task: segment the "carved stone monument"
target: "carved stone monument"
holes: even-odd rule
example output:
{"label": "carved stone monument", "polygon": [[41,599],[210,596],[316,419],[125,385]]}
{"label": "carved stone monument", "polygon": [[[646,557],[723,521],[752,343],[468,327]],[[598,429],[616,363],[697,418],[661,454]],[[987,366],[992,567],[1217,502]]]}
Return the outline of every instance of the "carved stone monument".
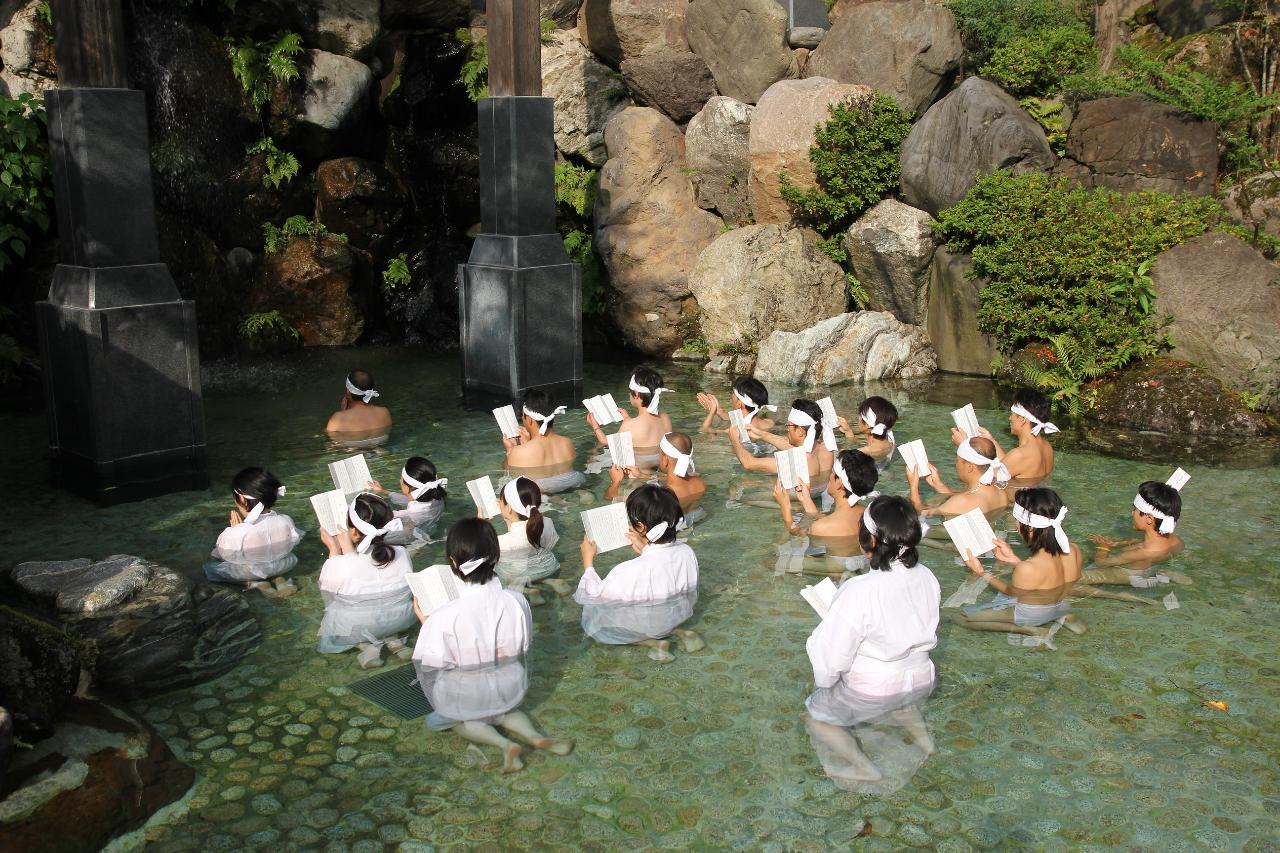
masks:
{"label": "carved stone monument", "polygon": [[182,300],[158,252],[144,93],[128,89],[120,0],[52,0],[60,88],[45,93],[60,253],[47,300],[37,305],[51,454],[58,484],[106,503],[134,500],[166,492],[207,487],[205,441],[194,302]]}
{"label": "carved stone monument", "polygon": [[490,97],[479,101],[480,174],[482,221],[468,263],[458,266],[464,398],[468,406],[484,407],[511,401],[531,387],[545,388],[559,404],[578,400],[582,394],[581,269],[570,261],[557,228],[554,180],[553,99],[541,95],[539,0],[487,0]]}

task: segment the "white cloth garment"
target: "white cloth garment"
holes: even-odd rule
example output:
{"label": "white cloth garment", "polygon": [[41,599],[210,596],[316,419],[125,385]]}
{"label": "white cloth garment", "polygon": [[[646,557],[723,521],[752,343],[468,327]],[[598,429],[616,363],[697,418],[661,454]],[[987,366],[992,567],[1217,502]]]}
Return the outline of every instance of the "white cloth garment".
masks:
{"label": "white cloth garment", "polygon": [[692,547],[678,542],[648,545],[639,556],[615,566],[603,580],[591,566],[584,573],[573,598],[583,607],[582,624],[585,633],[599,643],[624,644],[665,637],[690,618],[697,599],[698,561]]}
{"label": "white cloth garment", "polygon": [[[393,506],[402,507],[393,511],[394,517],[401,519],[407,529],[410,525],[414,530],[405,533],[415,532],[429,535],[441,516],[445,507],[445,501],[441,499],[426,501],[409,500],[406,496],[400,493],[390,494],[390,501]],[[388,534],[388,544],[401,544],[390,540],[392,535]],[[408,534],[402,537],[408,539]]]}
{"label": "white cloth garment", "polygon": [[243,523],[227,527],[219,536],[211,555],[216,559],[203,566],[209,580],[217,582],[240,582],[272,578],[286,573],[296,565],[298,559],[291,553],[303,535],[295,526],[290,516],[265,510],[254,524]]}
{"label": "white cloth garment", "polygon": [[349,554],[327,558],[317,582],[326,605],[318,634],[318,650],[329,653],[346,651],[361,642],[381,642],[388,638],[402,635],[417,621],[413,611],[413,601],[406,577],[412,570],[412,564],[404,547],[393,547],[393,561],[379,568],[369,554]]}
{"label": "white cloth garment", "polygon": [[529,522],[522,520],[511,523],[509,530],[498,537],[500,552],[500,558],[495,570],[504,587],[518,588],[555,574],[560,565],[552,549],[558,541],[559,537],[551,518],[544,516],[540,547],[534,547],[529,543],[526,530]]}

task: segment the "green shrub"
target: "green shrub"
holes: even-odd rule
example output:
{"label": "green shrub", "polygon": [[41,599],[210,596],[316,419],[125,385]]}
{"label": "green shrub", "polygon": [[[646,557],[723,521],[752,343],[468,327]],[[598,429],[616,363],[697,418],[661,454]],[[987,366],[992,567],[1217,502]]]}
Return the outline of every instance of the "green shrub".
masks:
{"label": "green shrub", "polygon": [[49,170],[49,159],[45,138],[46,116],[42,102],[30,94],[24,93],[15,98],[0,96],[0,271],[24,256],[33,239],[32,230],[43,232],[49,229],[52,193]]}
{"label": "green shrub", "polygon": [[240,323],[239,330],[241,337],[248,341],[255,342],[262,342],[274,338],[297,341],[301,337],[299,332],[283,317],[277,309],[267,312],[257,313],[246,316]]}
{"label": "green shrub", "polygon": [[816,128],[815,144],[810,149],[817,188],[801,188],[792,183],[784,172],[780,177],[780,192],[797,216],[828,238],[844,230],[864,211],[895,190],[900,181],[900,147],[911,128],[910,119],[893,98],[877,92],[872,99],[848,105],[836,104],[831,107],[829,120]]}
{"label": "green shrub", "polygon": [[[301,237],[308,238],[314,242],[323,235],[330,233],[324,224],[301,215],[294,215],[287,218],[279,228],[270,222],[263,222],[264,249],[267,254],[275,254],[287,247],[293,237]],[[345,234],[332,233],[332,236],[344,243],[349,239]]]}
{"label": "green shrub", "polygon": [[598,188],[598,171],[568,162],[557,162],[554,169],[555,193],[557,203],[567,207],[580,217],[591,217]]}
{"label": "green shrub", "polygon": [[407,259],[407,253],[401,253],[396,257],[391,259],[382,273],[382,288],[384,295],[388,295],[402,287],[411,284],[412,276]]}
{"label": "green shrub", "polygon": [[[1059,28],[1087,28],[1086,7],[1061,0],[952,0],[946,4],[954,14],[966,49],[966,65],[975,68],[982,66],[1001,47],[1020,37],[1047,30]],[[1092,14],[1091,5],[1087,11]]]}
{"label": "green shrub", "polygon": [[1070,75],[1086,72],[1096,65],[1097,59],[1093,36],[1086,26],[1076,24],[1034,31],[1029,34],[1017,36],[996,47],[989,59],[981,68],[980,73],[1016,96],[1049,95],[1056,93],[1060,88],[1062,81]]}
{"label": "green shrub", "polygon": [[558,219],[566,250],[571,260],[580,265],[582,274],[581,299],[583,316],[602,316],[606,309],[605,295],[606,289],[603,266],[594,248],[593,229],[593,214],[598,185],[598,171],[569,162],[558,162],[555,167],[555,195],[558,207]]}
{"label": "green shrub", "polygon": [[257,41],[247,36],[242,37],[238,45],[228,36],[227,43],[233,73],[255,112],[260,111],[270,99],[272,87],[277,82],[289,82],[300,77],[296,56],[303,52],[301,38],[297,33],[281,32],[273,39]]}
{"label": "green shrub", "polygon": [[1060,157],[1065,156],[1066,152],[1067,133],[1064,120],[1064,104],[1060,101],[1044,98],[1028,97],[1020,100],[1019,104],[1043,129],[1050,147]]}
{"label": "green shrub", "polygon": [[247,149],[247,155],[265,154],[266,160],[266,170],[263,175],[262,182],[266,188],[277,189],[294,178],[299,170],[299,162],[293,153],[280,149],[272,138],[268,136],[264,136],[256,143]]}
{"label": "green shrub", "polygon": [[[460,28],[455,31],[454,38],[465,50],[467,55],[457,79],[473,102],[489,96],[488,77],[489,64],[487,42],[486,38],[476,38],[470,28]],[[558,24],[553,20],[542,18],[540,22],[540,39],[543,44],[549,43]]]}

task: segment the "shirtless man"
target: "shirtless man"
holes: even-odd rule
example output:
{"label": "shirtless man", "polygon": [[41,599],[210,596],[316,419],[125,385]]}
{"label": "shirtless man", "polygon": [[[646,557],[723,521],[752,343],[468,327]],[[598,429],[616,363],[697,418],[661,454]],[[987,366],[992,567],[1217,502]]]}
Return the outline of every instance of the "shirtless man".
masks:
{"label": "shirtless man", "polygon": [[692,457],[693,443],[691,437],[681,432],[672,432],[661,438],[659,446],[661,454],[658,469],[663,479],[663,485],[670,489],[676,496],[683,512],[687,515],[698,506],[706,490],[706,481],[700,476],[696,475]]}
{"label": "shirtless man", "polygon": [[[657,449],[662,436],[672,431],[672,423],[669,415],[658,413],[660,395],[671,390],[662,386],[662,377],[655,371],[646,367],[637,367],[629,380],[630,402],[636,413],[630,416],[622,410],[623,420],[617,432],[630,432],[639,467],[652,469],[658,465],[658,454]],[[601,446],[607,443],[606,435],[589,412],[586,419]]]}
{"label": "shirtless man", "polygon": [[[1184,545],[1183,540],[1173,532],[1181,510],[1180,493],[1168,484],[1148,480],[1140,485],[1131,513],[1133,528],[1142,534],[1142,538],[1134,540],[1116,540],[1098,536],[1090,537],[1098,546],[1094,559],[1095,568],[1084,571],[1081,580],[1087,584],[1130,584],[1133,577],[1143,577],[1157,564],[1168,560],[1180,553]],[[1165,570],[1161,573],[1176,583],[1191,584],[1191,579],[1182,574]]]}
{"label": "shirtless man", "polygon": [[[776,412],[778,407],[768,404],[768,392],[764,385],[752,377],[742,376],[734,380],[732,387],[731,409],[742,412],[747,423],[756,423],[758,427],[766,431],[771,430],[775,425],[773,420],[762,414],[762,411]],[[719,399],[710,393],[700,392],[697,396],[698,403],[707,411],[707,416],[698,430],[703,433],[728,432],[729,416],[721,405]],[[715,425],[717,420],[726,422],[726,429],[717,429]]]}
{"label": "shirtless man", "polygon": [[872,396],[865,399],[859,404],[856,431],[843,416],[838,417],[838,426],[847,439],[853,440],[860,434],[866,444],[858,449],[879,463],[892,455],[896,446],[895,438],[892,430],[898,418],[897,408],[891,401],[879,396]]}
{"label": "shirtless man", "polygon": [[[873,490],[879,475],[871,457],[857,450],[846,450],[836,454],[827,491],[834,499],[834,509],[830,514],[823,516],[812,499],[810,491],[802,486],[795,489],[795,494],[805,512],[813,519],[807,529],[809,535],[821,537],[857,537],[861,528],[861,520],[864,510],[862,500],[878,496]],[[791,501],[779,482],[775,481],[774,496],[781,510],[784,527],[794,536],[802,532],[800,522],[793,517]]]}
{"label": "shirtless man", "polygon": [[[811,484],[822,485],[827,472],[831,471],[834,457],[835,439],[831,427],[822,423],[822,412],[815,401],[804,399],[795,399],[789,414],[785,437],[762,430],[753,423],[747,427],[750,438],[764,441],[781,450],[802,446],[808,455],[808,465]],[[737,430],[733,428],[728,434],[735,454],[746,470],[777,475],[777,464],[772,455],[755,457],[743,445]]]}
{"label": "shirtless man", "polygon": [[336,439],[347,441],[354,439],[369,438],[388,434],[393,422],[387,407],[372,404],[372,400],[381,395],[376,391],[373,375],[363,370],[354,370],[346,377],[345,392],[338,411],[332,414],[325,428],[326,432]]}
{"label": "shirtless man", "polygon": [[525,393],[522,404],[520,437],[502,439],[506,450],[505,466],[512,472],[532,471],[540,475],[559,473],[559,469],[571,469],[576,458],[576,449],[571,439],[554,432],[554,420],[557,415],[565,411],[564,407],[552,407],[550,399],[546,392],[539,389],[531,389]]}
{"label": "shirtless man", "polygon": [[[937,468],[931,463],[926,481],[939,493],[948,497],[943,503],[928,510],[932,515],[957,516],[978,507],[985,516],[1009,506],[1010,494],[1005,488],[1009,480],[1009,472],[996,457],[995,443],[991,440],[980,436],[962,441],[957,450],[956,472],[964,487],[962,491],[954,491],[942,481]],[[927,510],[920,496],[919,473],[907,465],[907,476],[912,504],[922,513]]]}
{"label": "shirtless man", "polygon": [[[1037,485],[1052,473],[1054,466],[1054,452],[1052,446],[1044,436],[1061,431],[1058,427],[1048,421],[1050,414],[1050,403],[1047,397],[1035,389],[1021,388],[1015,393],[1009,416],[1010,430],[1019,444],[1006,454],[987,429],[979,427],[979,434],[993,442],[997,453],[1010,472],[1011,484],[1015,489]],[[963,432],[953,426],[952,433],[953,442],[959,446],[964,437]]]}

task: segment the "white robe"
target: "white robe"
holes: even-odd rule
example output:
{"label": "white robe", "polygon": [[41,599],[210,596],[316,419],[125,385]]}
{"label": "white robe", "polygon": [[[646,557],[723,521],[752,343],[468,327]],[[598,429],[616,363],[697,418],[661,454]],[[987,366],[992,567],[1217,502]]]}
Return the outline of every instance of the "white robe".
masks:
{"label": "white robe", "polygon": [[662,639],[690,618],[697,600],[698,562],[695,552],[686,543],[678,542],[647,545],[642,554],[613,568],[603,580],[591,566],[584,572],[574,597],[583,607],[582,624],[584,631],[596,641],[611,644],[627,644],[646,639]]}
{"label": "white robe", "polygon": [[328,653],[346,651],[361,642],[379,642],[405,633],[416,621],[413,609],[413,600],[406,576],[413,568],[405,548],[396,545],[392,561],[384,566],[378,567],[370,555],[354,553],[328,558],[322,568],[318,582],[326,607],[319,631],[318,650]]}
{"label": "white robe", "polygon": [[461,596],[429,614],[421,629],[412,655],[421,686],[433,709],[427,724],[435,730],[444,730],[461,721],[496,722],[506,713],[518,707],[527,691],[527,676],[522,659],[531,642],[532,622],[529,605],[520,593],[504,589],[496,577],[484,584],[463,583]]}
{"label": "white robe", "polygon": [[227,527],[219,536],[211,555],[217,559],[206,564],[204,568],[207,577],[214,582],[240,582],[267,579],[285,574],[297,564],[297,558],[291,553],[303,535],[295,526],[290,516],[265,510],[253,524],[245,522]]}
{"label": "white robe", "polygon": [[393,516],[402,520],[406,530],[401,534],[392,534],[387,540],[389,544],[407,544],[415,539],[426,540],[430,538],[439,519],[443,513],[445,506],[444,499],[425,501],[411,500],[401,493],[392,493],[389,497],[392,504],[398,508],[393,511]]}
{"label": "white robe", "polygon": [[495,570],[504,587],[518,588],[555,574],[559,567],[559,562],[551,550],[560,539],[551,519],[544,516],[540,547],[535,548],[529,543],[526,530],[528,522],[524,520],[512,522],[508,531],[499,536],[500,558]]}

